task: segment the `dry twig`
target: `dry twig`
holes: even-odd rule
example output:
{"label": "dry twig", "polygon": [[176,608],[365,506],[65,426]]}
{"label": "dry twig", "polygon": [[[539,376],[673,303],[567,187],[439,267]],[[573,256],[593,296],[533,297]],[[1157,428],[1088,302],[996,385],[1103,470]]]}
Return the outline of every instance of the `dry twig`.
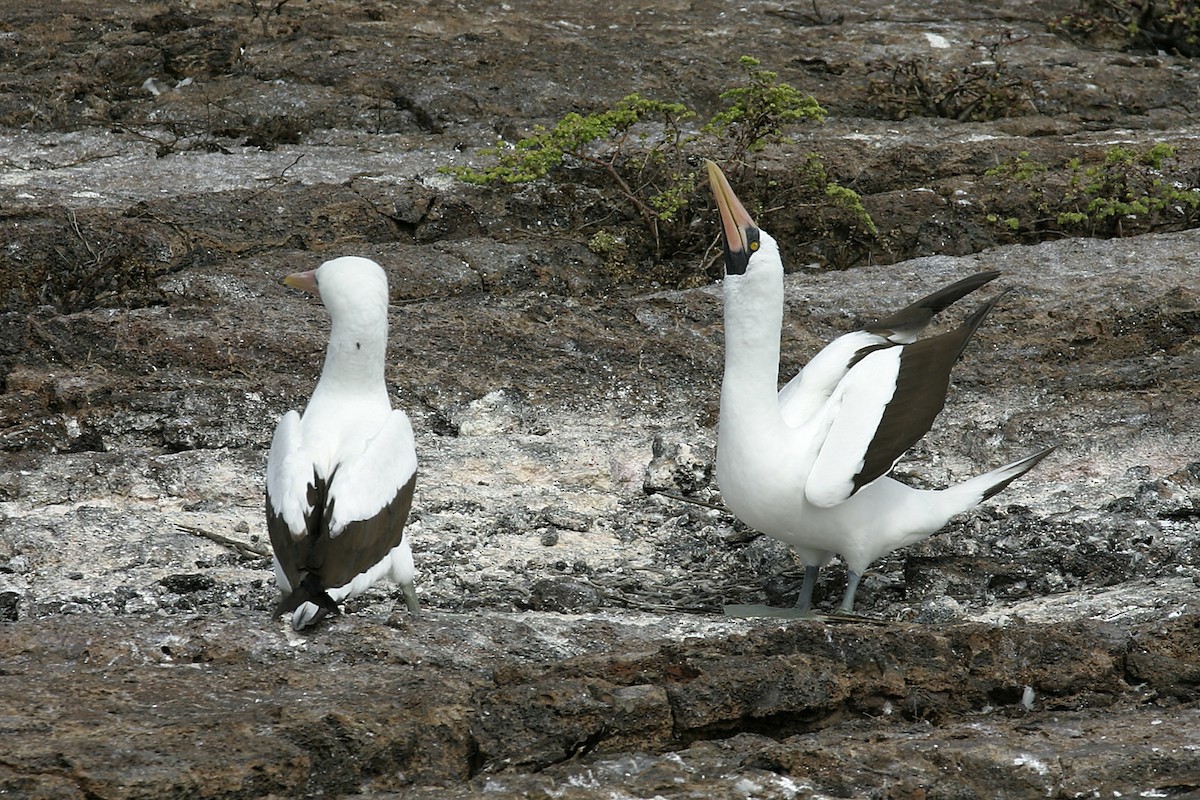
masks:
{"label": "dry twig", "polygon": [[175,523],[176,527],[180,530],[207,538],[217,543],[232,549],[240,555],[250,557],[250,556],[269,557],[272,551],[264,545],[239,540],[195,526],[182,523]]}

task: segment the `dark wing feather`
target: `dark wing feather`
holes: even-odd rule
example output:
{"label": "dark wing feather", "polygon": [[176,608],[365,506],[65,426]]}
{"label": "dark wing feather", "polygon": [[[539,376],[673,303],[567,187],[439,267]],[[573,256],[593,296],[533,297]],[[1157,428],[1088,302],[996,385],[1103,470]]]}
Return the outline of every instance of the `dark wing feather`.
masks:
{"label": "dark wing feather", "polygon": [[335,538],[327,534],[334,503],[328,500],[329,488],[337,474],[337,469],[326,481],[315,474],[308,488],[308,499],[312,510],[305,518],[307,533],[303,537],[293,538],[281,516],[274,514],[269,499],[267,503],[268,531],[279,563],[293,590],[281,605],[281,611],[292,610],[309,599],[321,606],[325,590],[343,586],[384,558],[401,541],[414,496],[416,476],[415,472],[387,505],[371,518],[348,523]]}
{"label": "dark wing feather", "polygon": [[900,341],[912,342],[917,334],[927,326],[935,315],[966,295],[985,285],[999,276],[1000,271],[988,271],[969,276],[924,297],[872,325],[865,326],[864,330]]}
{"label": "dark wing feather", "polygon": [[293,536],[283,516],[275,513],[269,492],[266,498],[266,512],[268,532],[276,558],[293,591],[302,583],[308,570],[309,553],[313,542],[317,536],[321,535],[327,494],[327,482],[318,476],[314,468],[312,481],[307,485],[306,494],[308,512],[304,516],[306,531],[304,536],[298,538]]}
{"label": "dark wing feather", "polygon": [[309,511],[304,515],[305,534],[299,538],[292,536],[286,523],[281,516],[275,514],[269,496],[267,502],[268,529],[277,560],[287,579],[291,589],[276,606],[274,616],[290,614],[306,602],[311,602],[319,607],[307,624],[316,624],[328,614],[338,614],[337,604],[327,592],[328,584],[323,583],[320,571],[312,567],[313,544],[328,530],[326,508],[329,482],[321,478],[314,468],[312,481],[306,486],[306,500]]}
{"label": "dark wing feather", "polygon": [[[379,562],[395,547],[400,544],[412,504],[416,479],[415,471],[389,503],[371,518],[347,523],[336,537],[328,537],[326,526],[320,536],[313,539],[312,552],[309,557],[310,568],[320,574],[323,586],[330,588],[343,586]],[[332,514],[335,499],[325,508],[325,526]]]}
{"label": "dark wing feather", "polygon": [[980,306],[961,326],[948,332],[903,346],[893,397],[887,404],[877,429],[865,454],[863,466],[854,479],[854,491],[886,474],[900,457],[929,431],[935,419],[944,406],[951,371],[971,337],[998,300],[999,295]]}

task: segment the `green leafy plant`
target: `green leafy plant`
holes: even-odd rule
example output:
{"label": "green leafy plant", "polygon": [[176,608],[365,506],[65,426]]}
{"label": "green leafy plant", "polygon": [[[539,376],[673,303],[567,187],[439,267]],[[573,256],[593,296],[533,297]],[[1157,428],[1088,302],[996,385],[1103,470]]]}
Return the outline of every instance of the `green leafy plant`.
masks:
{"label": "green leafy plant", "polygon": [[1179,182],[1167,179],[1163,172],[1164,161],[1174,158],[1175,149],[1169,145],[1160,143],[1140,152],[1116,145],[1105,152],[1103,162],[1085,167],[1079,159],[1072,159],[1067,165],[1071,173],[1070,190],[1063,198],[1064,203],[1075,206],[1057,215],[1058,224],[1088,226],[1093,234],[1098,231],[1121,237],[1130,223],[1135,223],[1135,229],[1155,228],[1182,223],[1189,224],[1195,219],[1200,202],[1200,190],[1186,187]]}
{"label": "green leafy plant", "polygon": [[784,127],[807,120],[824,120],[825,112],[813,97],[804,94],[788,84],[779,82],[777,73],[762,68],[758,60],[749,56],[744,56],[739,60],[747,79],[746,84],[726,90],[719,96],[730,105],[712,117],[701,130],[725,143],[730,160],[736,160],[750,153],[760,152],[766,145],[782,141]]}
{"label": "green leafy plant", "polygon": [[874,221],[864,206],[860,195],[830,178],[822,158],[816,152],[809,152],[799,169],[801,185],[807,188],[805,194],[811,213],[815,215],[818,229],[829,233],[830,247],[826,261],[833,268],[844,269],[854,265],[865,256],[870,242],[879,235]]}
{"label": "green leafy plant", "polygon": [[985,175],[993,177],[1002,177],[1023,183],[1028,183],[1036,176],[1050,169],[1043,163],[1031,160],[1029,151],[1021,151],[1017,156],[1004,163],[985,171]]}
{"label": "green leafy plant", "polygon": [[617,188],[621,195],[634,207],[659,246],[661,222],[670,222],[685,204],[689,185],[695,187],[695,171],[687,169],[682,158],[683,123],[695,114],[681,104],[649,100],[635,93],[626,96],[612,109],[586,115],[568,113],[551,128],[536,126],[532,135],[513,144],[501,142],[483,152],[495,159],[492,165],[481,168],[455,166],[444,169],[465,182],[477,184],[513,184],[534,181],[557,169],[579,164],[599,169]]}
{"label": "green leafy plant", "polygon": [[1122,236],[1150,231],[1193,227],[1200,219],[1200,189],[1195,188],[1194,175],[1185,180],[1170,173],[1177,151],[1169,144],[1159,143],[1140,150],[1118,145],[1108,148],[1099,159],[1071,158],[1057,169],[1029,159],[1027,152],[987,172],[988,176],[1023,187],[1039,214],[1039,219],[1028,221],[993,213],[988,218],[1013,230],[1031,232],[1052,230],[1092,236]]}
{"label": "green leafy plant", "polygon": [[630,93],[612,108],[589,114],[569,113],[551,127],[537,126],[531,135],[514,143],[500,142],[482,152],[493,162],[483,167],[453,166],[443,170],[471,184],[522,184],[552,175],[565,179],[578,169],[595,171],[628,203],[652,238],[655,261],[678,249],[688,236],[700,180],[697,155],[710,155],[727,163],[745,164],[767,145],[784,140],[786,126],[807,120],[821,120],[825,112],[813,98],[778,80],[777,73],[763,69],[755,58],[741,58],[745,82],[721,93],[727,107],[697,128],[693,122],[697,114],[682,104],[655,100]]}
{"label": "green leafy plant", "polygon": [[1017,232],[1020,228],[1020,220],[1016,217],[1008,217],[1002,218],[998,215],[990,212],[985,218],[990,222],[996,224],[1001,224],[1007,228],[1012,232]]}
{"label": "green leafy plant", "polygon": [[668,104],[644,99],[635,93],[624,97],[613,109],[587,115],[570,112],[551,128],[536,126],[532,135],[513,144],[502,142],[483,152],[496,158],[493,165],[480,169],[469,167],[451,167],[445,170],[465,181],[473,183],[520,183],[539,179],[570,157],[602,167],[607,171],[619,162],[626,149],[630,129],[636,124],[661,114],[664,127],[658,146],[678,140],[681,135],[679,123],[694,115],[681,104]]}

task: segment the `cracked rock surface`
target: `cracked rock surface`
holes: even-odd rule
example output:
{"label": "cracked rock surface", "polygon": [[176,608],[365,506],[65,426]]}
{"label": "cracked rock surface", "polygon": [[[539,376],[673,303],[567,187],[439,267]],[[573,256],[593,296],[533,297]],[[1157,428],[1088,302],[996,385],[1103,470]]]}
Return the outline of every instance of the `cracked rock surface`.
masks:
{"label": "cracked rock surface", "polygon": [[[1167,142],[1195,176],[1195,64],[1186,58],[1079,45],[1046,30],[1072,3],[844,2],[835,10],[765,3],[467,4],[313,1],[300,5],[139,4],[83,0],[14,9],[0,26],[0,731],[0,795],[27,798],[673,798],[1185,796],[1200,786],[1200,232],[1127,223],[1123,238],[1023,237],[986,219],[1004,188],[986,171],[1022,153],[1045,162]],[[945,412],[895,471],[914,486],[942,486],[1056,443],[1036,471],[936,535],[875,563],[858,590],[859,619],[729,619],[724,604],[794,604],[803,571],[788,549],[723,512],[713,474],[722,347],[721,298],[712,264],[696,255],[658,271],[636,260],[617,269],[587,246],[597,227],[629,213],[596,186],[549,181],[492,189],[457,184],[437,168],[485,160],[478,149],[635,92],[713,113],[746,52],[822,103],[830,116],[763,155],[755,187],[786,179],[815,150],[840,182],[858,192],[881,232],[850,270],[825,269],[830,251],[785,208],[765,212],[789,262],[781,376],[785,380],[829,339],[969,273],[999,268],[1004,296],[956,366]],[[388,270],[392,295],[388,387],[415,427],[420,470],[411,524],[422,616],[409,617],[394,587],[376,586],[327,624],[298,637],[269,615],[276,601],[263,514],[262,479],[270,436],[281,413],[304,404],[319,372],[328,326],[323,308],[277,283],[282,275],[346,253],[373,257]],[[989,122],[881,114],[866,64],[922,59],[950,70],[980,61],[977,44],[1010,34],[1004,65],[1028,87],[1014,112]],[[836,607],[846,574],[836,561],[817,584],[818,608]]]}

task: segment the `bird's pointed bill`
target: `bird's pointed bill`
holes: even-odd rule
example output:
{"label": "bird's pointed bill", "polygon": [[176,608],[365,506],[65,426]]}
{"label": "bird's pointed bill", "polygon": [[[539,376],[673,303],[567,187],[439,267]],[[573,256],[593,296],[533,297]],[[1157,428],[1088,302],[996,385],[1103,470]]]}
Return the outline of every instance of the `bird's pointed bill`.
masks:
{"label": "bird's pointed bill", "polygon": [[284,277],[282,281],[285,285],[314,295],[319,296],[318,286],[316,276],[316,270],[310,270],[290,274]]}
{"label": "bird's pointed bill", "polygon": [[732,189],[726,177],[717,165],[710,160],[706,162],[711,187],[717,202],[722,224],[722,231],[725,248],[726,274],[743,274],[746,270],[750,255],[759,247],[758,227]]}

